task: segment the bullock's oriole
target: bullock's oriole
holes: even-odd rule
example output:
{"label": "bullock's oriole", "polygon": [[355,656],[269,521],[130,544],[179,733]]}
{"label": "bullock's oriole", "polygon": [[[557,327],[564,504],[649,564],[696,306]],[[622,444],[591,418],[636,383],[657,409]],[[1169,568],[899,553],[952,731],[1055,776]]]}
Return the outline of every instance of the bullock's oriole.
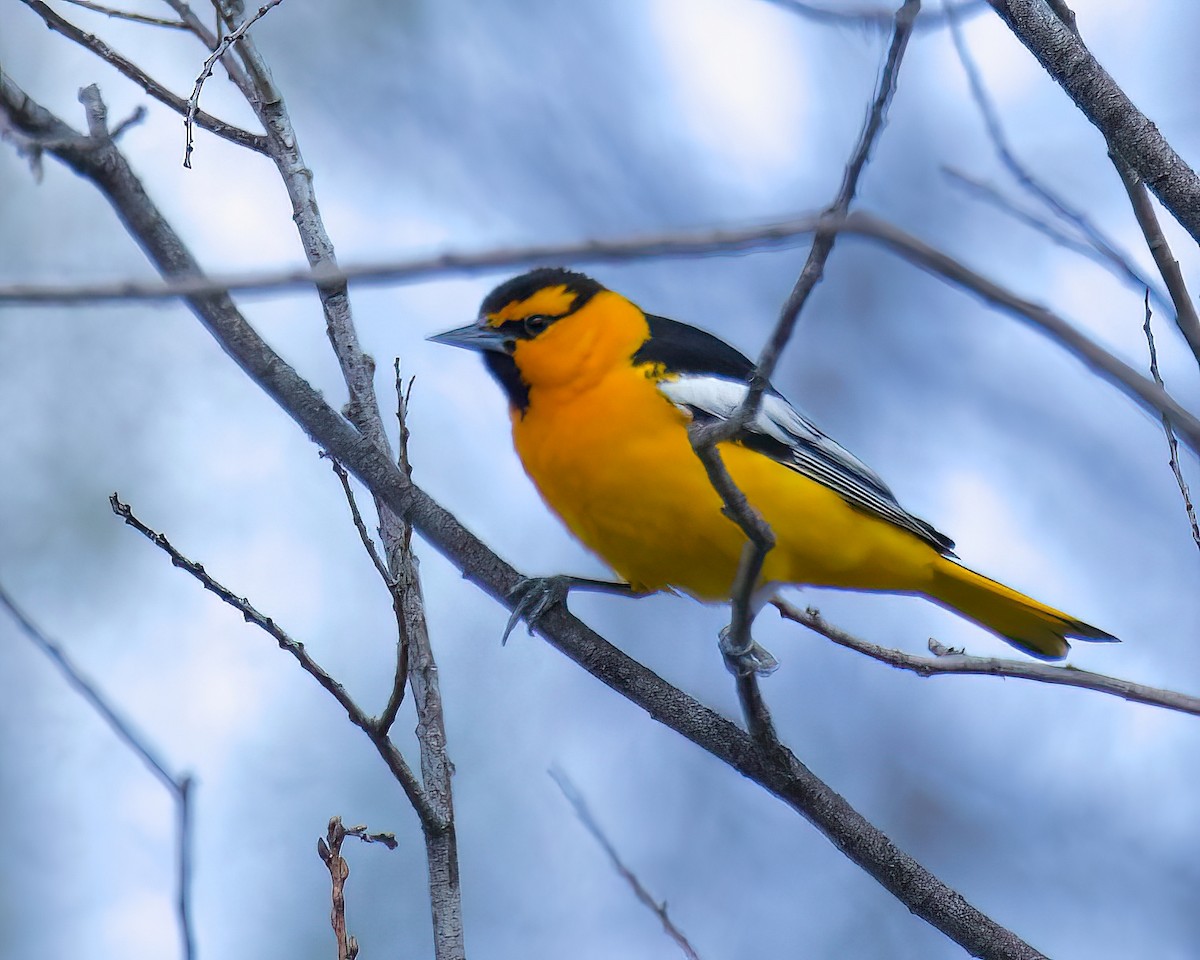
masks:
{"label": "bullock's oriole", "polygon": [[[479,351],[509,399],[515,449],[543,498],[575,535],[640,593],[674,588],[704,601],[728,600],[746,536],[722,511],[722,504],[689,440],[689,422],[727,419],[744,399],[755,364],[727,344],[700,329],[650,314],[587,276],[557,268],[540,268],[505,282],[484,298],[478,322],[431,339]],[[777,543],[765,559],[761,585],[797,584],[921,595],[948,607],[1038,658],[1064,658],[1069,638],[1111,641],[1112,635],[955,563],[951,540],[901,507],[882,479],[798,412],[775,389],[768,389],[754,421],[718,450],[733,480],[772,528]]]}

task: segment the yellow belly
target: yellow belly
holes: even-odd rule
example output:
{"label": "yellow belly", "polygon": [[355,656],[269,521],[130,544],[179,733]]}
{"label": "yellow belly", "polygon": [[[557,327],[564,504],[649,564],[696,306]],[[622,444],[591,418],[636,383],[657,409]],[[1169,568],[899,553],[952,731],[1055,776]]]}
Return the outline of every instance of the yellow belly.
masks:
{"label": "yellow belly", "polygon": [[[525,416],[513,415],[514,443],[527,471],[547,503],[579,539],[633,586],[646,590],[676,588],[704,600],[728,599],[745,538],[740,529],[721,513],[722,503],[688,441],[686,416],[661,396],[653,382],[632,370],[615,372],[585,393],[533,393]],[[854,508],[833,491],[766,457],[734,443],[719,448],[732,478],[772,528],[778,543],[765,562],[762,581],[893,591],[919,591],[929,584],[939,553],[912,534]]]}

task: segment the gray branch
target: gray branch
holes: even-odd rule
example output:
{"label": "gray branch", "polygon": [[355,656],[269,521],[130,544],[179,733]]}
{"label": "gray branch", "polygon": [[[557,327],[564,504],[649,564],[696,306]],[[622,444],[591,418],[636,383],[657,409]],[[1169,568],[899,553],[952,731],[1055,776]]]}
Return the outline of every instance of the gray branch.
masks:
{"label": "gray branch", "polygon": [[1142,113],[1092,55],[1074,29],[1074,16],[1059,2],[1057,10],[1044,0],[987,0],[994,10],[1105,138],[1109,151],[1125,161],[1196,241],[1200,243],[1200,178],[1168,143],[1154,124]]}
{"label": "gray branch", "polygon": [[0,606],[7,610],[23,633],[55,666],[68,683],[99,716],[122,743],[137,755],[170,795],[175,806],[176,822],[176,914],[178,919],[183,959],[190,960],[195,956],[195,941],[191,918],[191,868],[192,846],[191,790],[193,782],[190,776],[172,774],[167,765],[110,703],[97,687],[72,660],[61,646],[44,633],[0,585]]}

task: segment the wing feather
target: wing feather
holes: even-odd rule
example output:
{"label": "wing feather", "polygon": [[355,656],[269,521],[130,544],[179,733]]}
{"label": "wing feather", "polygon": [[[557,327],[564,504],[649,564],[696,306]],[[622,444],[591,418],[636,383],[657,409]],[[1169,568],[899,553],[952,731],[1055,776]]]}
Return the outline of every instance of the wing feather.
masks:
{"label": "wing feather", "polygon": [[[877,516],[913,533],[944,554],[952,555],[953,542],[927,523],[903,509],[882,479],[864,463],[819,429],[814,423],[791,406],[783,396],[772,390],[765,394],[757,417],[734,439],[833,490],[854,507]],[[661,380],[657,387],[672,403],[694,417],[713,420],[728,420],[748,394],[748,384],[742,381],[706,373],[685,373]]]}

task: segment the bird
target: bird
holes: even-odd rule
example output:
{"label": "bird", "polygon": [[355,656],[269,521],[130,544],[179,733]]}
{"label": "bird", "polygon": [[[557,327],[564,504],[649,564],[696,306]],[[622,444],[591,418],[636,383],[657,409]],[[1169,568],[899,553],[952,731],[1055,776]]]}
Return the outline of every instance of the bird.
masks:
{"label": "bird", "polygon": [[[722,509],[723,504],[690,440],[689,426],[729,421],[747,396],[757,366],[735,348],[700,328],[649,313],[587,275],[558,267],[538,267],[500,284],[484,298],[476,322],[429,339],[478,352],[507,397],[515,451],[544,501],[574,535],[625,581],[612,587],[638,595],[667,590],[707,602],[728,602],[747,535]],[[963,616],[1035,658],[1058,661],[1067,655],[1070,640],[1117,641],[1113,635],[975,572],[958,561],[949,538],[902,507],[878,474],[826,434],[768,383],[755,415],[717,448],[731,479],[770,527],[776,544],[765,556],[753,606],[759,607],[784,584],[922,596]],[[775,659],[760,649],[747,670],[770,672]],[[581,578],[564,578],[572,585],[597,585]]]}

